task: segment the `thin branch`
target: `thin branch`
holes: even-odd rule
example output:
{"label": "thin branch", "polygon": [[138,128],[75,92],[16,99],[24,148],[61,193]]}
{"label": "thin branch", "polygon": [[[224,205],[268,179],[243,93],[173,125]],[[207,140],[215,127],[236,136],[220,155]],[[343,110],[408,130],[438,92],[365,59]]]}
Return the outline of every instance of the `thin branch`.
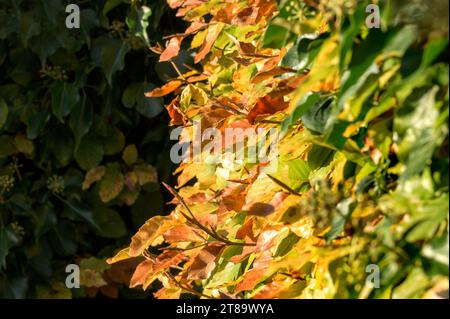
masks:
{"label": "thin branch", "polygon": [[189,222],[196,226],[210,236],[218,241],[228,245],[247,246],[255,246],[257,243],[234,242],[227,239],[217,234],[215,230],[212,231],[208,228],[200,223],[196,218],[185,201],[172,187],[167,184],[163,182],[163,185],[168,189],[171,194],[177,198],[177,199],[186,210],[190,216],[181,211],[180,212]]}
{"label": "thin branch", "polygon": [[301,196],[301,194],[300,194],[294,190],[286,184],[282,182],[276,178],[270,175],[271,174],[266,174],[271,180],[283,188],[287,190],[290,194],[298,196]]}
{"label": "thin branch", "polygon": [[172,280],[175,284],[177,286],[183,290],[184,290],[199,297],[202,297],[210,299],[214,299],[213,297],[202,293],[195,290],[185,285],[184,285],[180,282],[171,274],[167,271],[165,271],[164,274]]}

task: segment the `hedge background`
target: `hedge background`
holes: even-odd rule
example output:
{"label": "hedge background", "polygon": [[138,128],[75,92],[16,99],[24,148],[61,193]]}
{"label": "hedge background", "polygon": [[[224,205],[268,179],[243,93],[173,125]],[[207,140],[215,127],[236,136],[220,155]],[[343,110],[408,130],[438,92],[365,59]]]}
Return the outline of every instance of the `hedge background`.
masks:
{"label": "hedge background", "polygon": [[[143,92],[162,83],[176,74],[170,63],[155,65],[159,57],[147,47],[164,42],[162,36],[176,32],[183,23],[175,19],[165,1],[144,0],[70,1],[79,5],[81,12],[81,29],[65,29],[65,8],[69,1],[58,0],[1,0],[0,5],[0,277],[0,297],[12,298],[35,297],[71,297],[71,293],[64,285],[66,264],[80,262],[82,289],[74,289],[74,297],[104,295],[117,298],[120,286],[124,297],[145,295],[127,289],[127,267],[112,268],[104,263],[104,257],[110,256],[116,247],[126,244],[132,233],[153,213],[161,212],[167,195],[160,189],[158,180],[170,182],[173,167],[169,159],[168,120],[161,98],[144,98]],[[176,60],[181,69],[190,57],[186,56]],[[92,169],[88,178],[85,182],[85,173]]]}

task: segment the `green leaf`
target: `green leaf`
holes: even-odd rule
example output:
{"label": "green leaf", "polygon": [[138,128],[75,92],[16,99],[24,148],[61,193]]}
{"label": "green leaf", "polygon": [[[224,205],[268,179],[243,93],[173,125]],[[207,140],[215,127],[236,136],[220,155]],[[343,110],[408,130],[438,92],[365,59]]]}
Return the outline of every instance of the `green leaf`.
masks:
{"label": "green leaf", "polygon": [[301,99],[294,109],[295,110],[284,119],[281,125],[281,129],[280,136],[283,137],[287,132],[289,128],[293,125],[314,105],[320,100],[320,96],[317,92],[312,94],[308,95]]}
{"label": "green leaf", "polygon": [[9,111],[8,107],[3,99],[0,99],[0,131],[6,123],[7,119],[8,119],[8,115]]}
{"label": "green leaf", "polygon": [[108,83],[112,86],[112,77],[117,71],[121,71],[124,67],[125,57],[129,49],[128,43],[118,40],[111,40],[105,43],[107,44],[102,48],[101,56],[102,58],[102,64]]}
{"label": "green leaf", "polygon": [[119,238],[125,236],[127,233],[126,227],[122,219],[119,214],[115,211],[111,209],[105,207],[101,207],[95,211],[95,219],[99,226],[99,230],[96,232],[101,236],[107,238]]}
{"label": "green leaf", "polygon": [[28,43],[30,39],[34,36],[38,35],[41,31],[41,26],[40,22],[36,16],[38,14],[33,10],[21,13],[19,23],[19,35],[21,40],[24,47],[28,47]]}
{"label": "green leaf", "polygon": [[93,121],[93,107],[84,96],[79,103],[75,107],[71,115],[69,124],[74,134],[75,138],[75,149],[77,149],[80,144],[82,139],[89,131],[92,125]]}
{"label": "green leaf", "polygon": [[16,150],[13,137],[6,135],[1,135],[0,138],[0,159],[7,157],[15,153],[17,151]]}
{"label": "green leaf", "polygon": [[298,181],[308,181],[309,179],[309,175],[311,171],[307,162],[303,160],[299,159],[297,159],[288,162],[288,172],[289,178],[294,179]]}
{"label": "green leaf", "polygon": [[120,152],[121,152],[125,145],[125,137],[124,135],[118,128],[109,126],[107,130],[109,134],[105,138],[103,145],[105,155],[114,155]]}
{"label": "green leaf", "polygon": [[67,221],[61,221],[51,233],[50,242],[58,254],[65,256],[73,256],[77,250],[78,244],[77,245],[78,237],[77,232],[74,224]]}
{"label": "green leaf", "polygon": [[48,147],[50,151],[53,155],[59,164],[64,167],[69,164],[73,157],[73,153],[74,143],[72,135],[69,130],[65,130],[60,126],[51,128],[46,136],[47,136],[49,143]]}
{"label": "green leaf", "polygon": [[449,262],[449,237],[447,233],[447,236],[442,236],[434,239],[429,243],[424,246],[421,253],[424,257],[428,258],[439,264],[445,265],[448,272]]}
{"label": "green leaf", "polygon": [[87,207],[83,205],[77,200],[73,198],[68,199],[66,200],[62,198],[59,197],[60,200],[74,213],[89,224],[96,229],[100,228],[99,227],[99,226],[94,219],[93,212]]}
{"label": "green leaf", "polygon": [[280,49],[285,46],[287,39],[289,35],[289,30],[282,26],[274,25],[276,24],[272,24],[268,26],[267,30],[264,35],[263,44],[264,47],[267,47],[276,49]]}
{"label": "green leaf", "polygon": [[13,275],[9,276],[0,276],[0,297],[8,299],[25,299],[27,294],[28,286],[28,279],[25,277],[17,275]]}
{"label": "green leaf", "polygon": [[56,24],[58,19],[61,15],[61,12],[65,11],[61,0],[40,0],[41,3],[47,19],[54,25]]}
{"label": "green leaf", "polygon": [[77,88],[71,84],[64,82],[57,82],[51,87],[52,102],[52,106],[53,114],[64,124],[63,118],[71,113],[72,110],[80,100],[80,96]]}
{"label": "green leaf", "polygon": [[334,101],[334,97],[329,97],[321,100],[311,105],[303,115],[302,118],[303,125],[311,131],[315,133],[319,133],[321,134],[325,132],[326,125],[331,112],[333,103]]}
{"label": "green leaf", "polygon": [[394,131],[398,134],[399,138],[398,146],[399,150],[398,155],[401,161],[405,166],[405,170],[401,176],[401,181],[404,182],[414,175],[421,172],[431,157],[435,148],[444,137],[445,132],[440,130],[436,125],[439,114],[435,104],[435,97],[438,91],[436,86],[425,92],[422,90],[416,90],[405,102],[397,112],[394,121]]}
{"label": "green leaf", "polygon": [[126,19],[126,22],[131,33],[145,41],[146,45],[150,44],[149,38],[146,30],[149,24],[148,20],[152,13],[151,9],[146,6],[142,6],[138,8],[133,7],[130,12]]}
{"label": "green leaf", "polygon": [[16,235],[14,231],[9,227],[4,227],[6,228],[0,228],[0,269],[3,269],[6,265],[6,257],[8,254],[10,249],[15,246],[19,244],[19,239]]}
{"label": "green leaf", "polygon": [[80,11],[80,30],[84,37],[89,49],[91,46],[91,42],[90,33],[93,29],[99,25],[99,20],[95,11],[91,9],[85,9]]}
{"label": "green leaf", "polygon": [[338,237],[343,231],[344,227],[354,208],[354,204],[353,199],[349,198],[345,199],[336,205],[336,213],[333,219],[331,224],[331,228],[325,235],[325,240],[329,243],[334,239]]}
{"label": "green leaf", "polygon": [[105,16],[113,9],[122,3],[130,3],[130,1],[128,0],[107,0],[103,8],[102,12]]}
{"label": "green leaf", "polygon": [[143,83],[134,83],[130,84],[124,92],[122,96],[122,102],[125,107],[130,108],[134,107],[136,104],[136,110],[141,114],[148,118],[152,118],[160,114],[163,109],[163,98],[153,98],[145,97],[144,93],[153,90],[155,87],[155,85],[146,83]]}
{"label": "green leaf", "polygon": [[80,167],[86,171],[99,165],[103,158],[104,154],[103,145],[100,140],[101,139],[87,136],[82,139],[82,140],[79,146],[74,155],[75,159]]}
{"label": "green leaf", "polygon": [[27,122],[27,138],[32,140],[37,138],[40,134],[48,121],[50,117],[50,116],[47,112],[43,111],[38,111],[40,112],[33,113],[30,117]]}

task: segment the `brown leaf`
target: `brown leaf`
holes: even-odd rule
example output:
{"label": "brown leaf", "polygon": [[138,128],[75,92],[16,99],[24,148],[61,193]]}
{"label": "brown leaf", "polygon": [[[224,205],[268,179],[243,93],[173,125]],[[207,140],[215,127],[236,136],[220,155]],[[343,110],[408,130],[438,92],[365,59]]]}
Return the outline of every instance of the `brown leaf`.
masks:
{"label": "brown leaf", "polygon": [[172,100],[170,104],[166,106],[166,108],[171,119],[170,124],[172,126],[185,124],[185,121],[184,116],[181,112],[179,108],[179,103],[178,98],[176,98]]}
{"label": "brown leaf", "polygon": [[187,271],[187,275],[189,279],[204,279],[209,278],[212,272],[216,266],[216,259],[223,247],[223,245],[211,245],[206,247],[199,251],[199,252],[195,257],[192,263]]}
{"label": "brown leaf", "polygon": [[246,193],[245,191],[247,187],[246,185],[233,183],[224,190],[221,197],[222,198],[221,205],[222,205],[228,210],[240,211],[245,202],[245,197]]}
{"label": "brown leaf", "polygon": [[166,48],[162,53],[159,60],[161,62],[168,61],[177,56],[180,50],[180,47],[182,42],[184,38],[183,36],[175,36],[170,39],[168,44]]}
{"label": "brown leaf", "polygon": [[238,231],[236,234],[236,239],[242,239],[248,238],[252,239],[252,242],[254,240],[253,227],[254,216],[247,219],[247,220]]}
{"label": "brown leaf", "polygon": [[253,124],[258,116],[275,114],[277,112],[286,109],[290,104],[284,101],[283,97],[276,98],[272,98],[269,96],[265,96],[264,98],[260,98],[258,101],[249,113],[247,117],[248,121]]}
{"label": "brown leaf", "polygon": [[110,298],[117,299],[119,294],[119,289],[117,285],[109,284],[110,285],[103,286],[99,288],[100,292],[104,295]]}
{"label": "brown leaf", "polygon": [[146,93],[145,94],[146,97],[161,97],[167,95],[171,93],[180,87],[183,83],[183,81],[179,80],[174,80],[170,82],[169,82],[161,87]]}

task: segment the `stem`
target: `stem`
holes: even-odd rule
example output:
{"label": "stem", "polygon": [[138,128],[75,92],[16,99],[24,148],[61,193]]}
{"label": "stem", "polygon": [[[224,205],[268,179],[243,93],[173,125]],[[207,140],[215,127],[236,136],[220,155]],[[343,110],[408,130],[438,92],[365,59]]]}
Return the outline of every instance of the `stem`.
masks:
{"label": "stem", "polygon": [[163,182],[163,184],[169,191],[173,195],[177,198],[177,199],[187,211],[190,216],[181,211],[180,211],[183,216],[191,223],[196,226],[210,236],[218,241],[228,245],[245,246],[255,246],[257,243],[252,243],[234,242],[227,239],[221,236],[214,230],[209,229],[200,223],[196,218],[184,200],[172,187],[167,184]]}

